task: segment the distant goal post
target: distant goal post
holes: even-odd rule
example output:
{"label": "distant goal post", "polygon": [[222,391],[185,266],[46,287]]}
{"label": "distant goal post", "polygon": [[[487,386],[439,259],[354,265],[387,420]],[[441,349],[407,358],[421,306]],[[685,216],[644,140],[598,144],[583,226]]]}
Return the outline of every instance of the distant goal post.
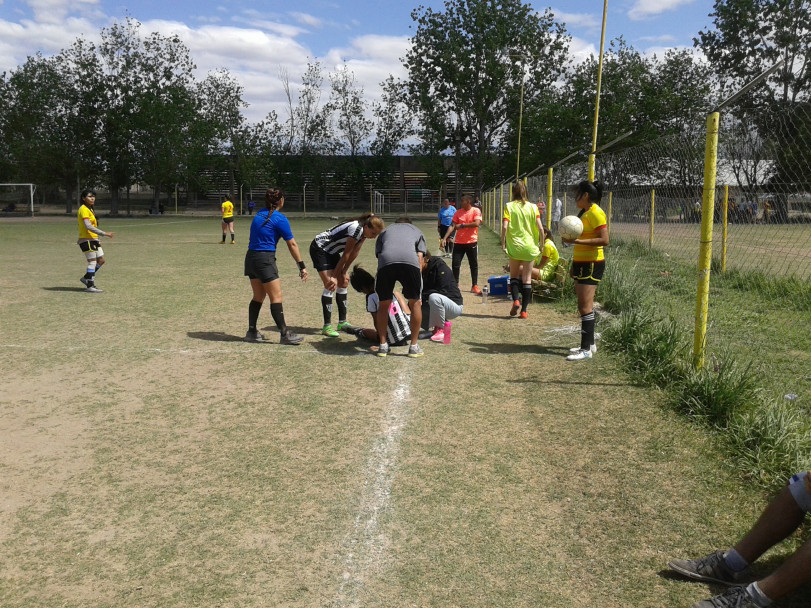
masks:
{"label": "distant goal post", "polygon": [[34,216],[34,194],[36,187],[34,183],[0,183],[0,210],[4,215],[8,214],[27,215]]}

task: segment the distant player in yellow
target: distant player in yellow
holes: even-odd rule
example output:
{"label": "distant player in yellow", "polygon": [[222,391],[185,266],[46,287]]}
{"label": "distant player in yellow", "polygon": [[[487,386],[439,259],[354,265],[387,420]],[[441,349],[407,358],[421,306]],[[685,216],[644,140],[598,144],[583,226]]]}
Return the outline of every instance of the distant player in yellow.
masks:
{"label": "distant player in yellow", "polygon": [[86,287],[85,292],[98,293],[103,291],[95,286],[95,275],[105,262],[104,253],[99,240],[99,236],[114,237],[114,232],[106,232],[98,228],[98,223],[94,213],[94,206],[97,192],[90,190],[84,190],[81,194],[82,203],[77,214],[79,237],[77,242],[85,256],[87,263],[86,273],[80,280]]}
{"label": "distant player in yellow", "polygon": [[234,223],[234,204],[227,199],[222,204],[222,239],[221,244],[225,244],[226,238],[226,232],[230,230],[231,244],[235,244]]}

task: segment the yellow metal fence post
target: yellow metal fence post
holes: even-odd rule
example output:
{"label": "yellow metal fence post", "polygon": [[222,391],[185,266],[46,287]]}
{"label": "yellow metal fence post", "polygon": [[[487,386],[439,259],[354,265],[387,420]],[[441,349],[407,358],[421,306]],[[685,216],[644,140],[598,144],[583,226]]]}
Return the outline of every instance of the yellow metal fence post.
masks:
{"label": "yellow metal fence post", "polygon": [[649,222],[650,226],[649,231],[649,248],[652,249],[654,240],[655,208],[655,189],[651,189],[650,208],[650,217]]}
{"label": "yellow metal fence post", "polygon": [[713,219],[715,196],[715,187],[717,172],[717,154],[720,112],[714,112],[707,116],[707,127],[705,149],[704,184],[703,188],[700,249],[698,263],[698,274],[693,355],[693,364],[696,369],[703,367],[705,350],[712,249]]}
{"label": "yellow metal fence post", "polygon": [[723,213],[722,240],[721,272],[725,273],[726,269],[727,247],[728,221],[728,185],[724,185]]}
{"label": "yellow metal fence post", "polygon": [[553,204],[552,200],[553,192],[553,174],[554,170],[551,166],[548,170],[547,190],[546,213],[546,225],[547,229],[551,229],[551,219]]}

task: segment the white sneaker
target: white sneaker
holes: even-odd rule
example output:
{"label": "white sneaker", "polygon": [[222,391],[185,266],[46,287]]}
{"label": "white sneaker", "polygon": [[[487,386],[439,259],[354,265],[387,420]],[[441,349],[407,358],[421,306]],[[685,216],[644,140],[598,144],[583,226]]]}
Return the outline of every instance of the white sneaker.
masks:
{"label": "white sneaker", "polygon": [[85,292],[96,293],[100,293],[104,291],[92,285],[88,286],[85,290]]}
{"label": "white sneaker", "polygon": [[589,359],[593,357],[591,350],[586,350],[578,349],[576,353],[570,354],[565,358],[569,361],[575,361]]}
{"label": "white sneaker", "polygon": [[[569,349],[570,354],[571,353],[578,353],[581,349],[579,346],[578,347],[574,347]],[[590,351],[592,354],[596,354],[597,350],[596,344],[592,344],[590,348]]]}

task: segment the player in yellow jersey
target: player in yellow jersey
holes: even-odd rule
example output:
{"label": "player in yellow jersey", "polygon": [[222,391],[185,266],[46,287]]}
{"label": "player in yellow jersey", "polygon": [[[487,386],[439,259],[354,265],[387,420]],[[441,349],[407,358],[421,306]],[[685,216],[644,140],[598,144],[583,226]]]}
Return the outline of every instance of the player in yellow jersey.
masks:
{"label": "player in yellow jersey", "polygon": [[222,210],[222,239],[221,244],[225,244],[226,238],[226,232],[230,230],[231,244],[235,244],[234,223],[234,205],[230,200],[226,199],[222,204],[221,208]]}
{"label": "player in yellow jersey", "polygon": [[99,236],[114,237],[114,232],[106,232],[98,228],[98,223],[94,211],[96,192],[91,190],[84,190],[81,194],[82,204],[78,211],[77,217],[79,237],[77,242],[85,256],[87,263],[86,273],[80,280],[86,287],[85,291],[92,293],[99,293],[103,291],[95,286],[95,275],[105,262],[104,253],[99,240]]}
{"label": "player in yellow jersey", "polygon": [[567,359],[572,361],[590,359],[596,351],[595,338],[595,318],[593,307],[595,293],[604,273],[605,261],[603,248],[609,244],[606,215],[598,204],[602,198],[603,186],[598,180],[594,182],[583,180],[575,188],[576,207],[581,210],[578,215],[583,223],[583,232],[577,239],[569,240],[563,239],[564,243],[574,244],[573,261],[571,275],[574,279],[579,311],[581,318],[581,345],[572,349]]}

